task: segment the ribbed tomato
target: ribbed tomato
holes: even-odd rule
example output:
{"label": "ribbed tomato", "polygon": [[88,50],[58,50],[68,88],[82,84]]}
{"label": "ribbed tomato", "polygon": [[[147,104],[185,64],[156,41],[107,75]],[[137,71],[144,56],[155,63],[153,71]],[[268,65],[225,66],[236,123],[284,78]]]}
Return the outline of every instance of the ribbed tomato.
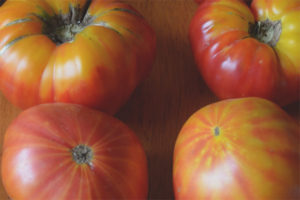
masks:
{"label": "ribbed tomato", "polygon": [[152,29],[138,12],[130,6],[114,0],[25,0],[20,1],[7,0],[0,9],[0,88],[6,97],[14,104],[22,108],[27,108],[34,105],[47,102],[65,102],[81,104],[100,109],[109,113],[114,113],[126,102],[135,88],[146,76],[150,70],[154,59],[155,49],[155,35]]}
{"label": "ribbed tomato", "polygon": [[206,83],[219,98],[224,99],[229,98],[254,96],[261,97],[271,100],[281,105],[284,105],[295,101],[299,99],[300,83],[300,59],[299,55],[300,49],[300,0],[254,0],[251,5],[251,9],[239,0],[208,0],[201,3],[190,25],[190,40],[197,65]]}
{"label": "ribbed tomato", "polygon": [[148,188],[147,163],[145,153],[138,139],[128,127],[118,120],[108,115],[74,104],[55,103],[39,105],[22,112],[9,127],[5,135],[2,160],[2,180],[8,195],[14,200],[89,200],[112,199],[146,199]]}
{"label": "ribbed tomato", "polygon": [[179,134],[176,142],[174,154],[173,172],[174,190],[176,199],[200,200],[203,199],[208,200],[212,199],[217,200],[237,200],[250,199],[275,200],[300,199],[300,150],[299,125],[280,108],[276,104],[264,99],[253,97],[247,98],[225,100],[209,105],[201,109],[191,116],[184,125]]}

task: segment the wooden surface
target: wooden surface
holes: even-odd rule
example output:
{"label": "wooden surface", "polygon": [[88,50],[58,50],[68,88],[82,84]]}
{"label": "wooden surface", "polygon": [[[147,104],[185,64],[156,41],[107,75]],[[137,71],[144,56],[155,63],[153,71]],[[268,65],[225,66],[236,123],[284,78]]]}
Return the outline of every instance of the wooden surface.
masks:
{"label": "wooden surface", "polygon": [[[135,131],[142,143],[148,156],[149,182],[149,199],[173,199],[172,178],[172,160],[174,144],[178,133],[182,125],[193,112],[204,106],[217,101],[217,98],[212,94],[203,81],[196,69],[193,59],[188,39],[188,30],[189,22],[193,15],[197,7],[193,0],[126,0],[132,5],[141,12],[154,29],[157,35],[157,56],[151,75],[135,91],[128,103],[115,116],[124,122]],[[0,92],[0,148],[2,148],[3,136],[10,122],[16,117],[20,110],[11,105]],[[299,121],[299,103],[295,103],[284,108],[285,110]],[[8,199],[1,182],[0,187],[0,200],[4,200]]]}

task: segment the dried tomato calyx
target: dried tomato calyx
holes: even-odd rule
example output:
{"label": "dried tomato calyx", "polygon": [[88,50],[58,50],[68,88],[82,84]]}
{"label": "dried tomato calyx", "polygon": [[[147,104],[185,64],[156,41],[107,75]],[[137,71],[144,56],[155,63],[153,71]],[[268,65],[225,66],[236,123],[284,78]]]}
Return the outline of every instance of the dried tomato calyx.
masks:
{"label": "dried tomato calyx", "polygon": [[84,28],[92,23],[94,18],[90,15],[87,12],[89,6],[91,2],[91,0],[89,0],[81,9],[78,4],[75,8],[72,4],[69,7],[69,12],[65,14],[57,14],[53,16],[49,16],[45,19],[43,20],[45,24],[43,29],[43,33],[46,35],[54,42],[58,45],[68,42],[72,42],[74,39],[76,34],[82,31]]}
{"label": "dried tomato calyx", "polygon": [[271,46],[271,47],[275,47],[280,38],[281,33],[282,29],[282,24],[280,20],[274,21],[272,21],[268,19],[267,19],[263,21],[259,21],[254,24],[252,23],[249,24],[249,32],[250,36],[255,38],[260,41]]}
{"label": "dried tomato calyx", "polygon": [[87,164],[91,166],[92,166],[92,162],[91,162],[93,157],[93,153],[92,149],[88,146],[81,144],[79,145],[78,145],[71,150],[73,159],[77,164]]}

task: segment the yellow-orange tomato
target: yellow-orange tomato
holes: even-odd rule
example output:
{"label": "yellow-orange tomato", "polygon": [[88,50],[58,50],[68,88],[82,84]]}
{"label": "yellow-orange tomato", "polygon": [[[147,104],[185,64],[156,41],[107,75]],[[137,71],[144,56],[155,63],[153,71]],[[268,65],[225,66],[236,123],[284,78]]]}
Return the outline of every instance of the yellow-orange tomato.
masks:
{"label": "yellow-orange tomato", "polygon": [[219,98],[224,99],[242,97],[253,97],[253,96],[265,98],[281,105],[285,105],[293,102],[299,100],[300,82],[300,39],[299,35],[300,29],[300,0],[254,0],[251,4],[251,9],[244,3],[240,0],[207,0],[201,3],[190,25],[190,39],[194,55],[198,68],[207,84],[211,89]]}
{"label": "yellow-orange tomato", "polygon": [[109,113],[114,113],[125,103],[135,88],[146,76],[150,70],[154,59],[155,43],[155,34],[142,16],[129,5],[112,0],[28,0],[20,1],[8,0],[0,7],[0,88],[6,97],[14,104],[22,108],[26,108],[38,104],[48,102],[68,102],[81,104],[100,109]]}
{"label": "yellow-orange tomato", "polygon": [[176,142],[174,154],[173,172],[174,190],[176,199],[195,200],[237,200],[250,199],[275,200],[300,199],[300,181],[299,177],[300,165],[300,150],[299,125],[279,107],[275,104],[264,99],[258,98],[242,98],[240,99],[225,100],[207,106],[199,110],[188,119],[179,134]]}
{"label": "yellow-orange tomato", "polygon": [[113,199],[146,199],[148,188],[147,161],[145,153],[137,137],[128,127],[118,120],[108,115],[79,105],[60,103],[52,103],[35,106],[22,112],[10,126],[5,134],[2,159],[2,181],[9,196],[14,200],[90,200]]}

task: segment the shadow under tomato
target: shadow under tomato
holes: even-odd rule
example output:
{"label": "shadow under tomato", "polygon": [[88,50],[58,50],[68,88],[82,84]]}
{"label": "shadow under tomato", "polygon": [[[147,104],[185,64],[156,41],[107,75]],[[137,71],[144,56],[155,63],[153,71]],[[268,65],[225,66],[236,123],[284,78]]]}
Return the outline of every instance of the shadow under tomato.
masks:
{"label": "shadow under tomato", "polygon": [[5,1],[7,0],[0,0],[0,7]]}
{"label": "shadow under tomato", "polygon": [[298,102],[295,102],[283,107],[284,110],[292,117],[297,121],[300,126],[300,101],[296,101]]}

